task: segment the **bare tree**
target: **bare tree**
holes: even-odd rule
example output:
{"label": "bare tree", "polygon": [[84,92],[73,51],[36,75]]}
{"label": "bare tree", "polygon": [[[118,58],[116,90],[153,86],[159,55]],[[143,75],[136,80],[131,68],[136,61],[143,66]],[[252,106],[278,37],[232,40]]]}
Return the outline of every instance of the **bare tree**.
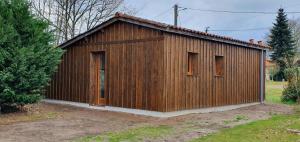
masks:
{"label": "bare tree", "polygon": [[133,14],[134,12],[127,9],[123,1],[125,0],[30,0],[31,6],[32,11],[38,16],[48,21],[52,27],[55,33],[57,41],[55,42],[58,44],[69,39],[74,37],[79,34],[94,27],[104,21],[111,17],[116,11],[129,12]]}
{"label": "bare tree", "polygon": [[291,28],[294,40],[295,40],[296,46],[298,53],[300,50],[300,19],[289,19],[289,27]]}

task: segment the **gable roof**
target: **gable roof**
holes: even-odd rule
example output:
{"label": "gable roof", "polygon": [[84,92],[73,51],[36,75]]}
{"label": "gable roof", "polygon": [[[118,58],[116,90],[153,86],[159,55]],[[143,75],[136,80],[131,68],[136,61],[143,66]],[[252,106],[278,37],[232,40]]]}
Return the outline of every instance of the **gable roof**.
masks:
{"label": "gable roof", "polygon": [[121,21],[138,25],[163,31],[166,32],[180,34],[193,37],[205,39],[209,40],[237,45],[245,47],[260,49],[270,49],[270,47],[262,44],[251,43],[249,42],[231,38],[232,37],[221,36],[213,34],[203,32],[185,28],[180,27],[163,23],[145,19],[128,15],[127,14],[119,13],[117,12],[114,17],[113,17],[108,20],[89,30],[81,34],[80,34],[73,38],[59,45],[59,47],[64,48],[65,48],[74,43],[82,39],[87,36],[92,34],[105,27],[117,21]]}

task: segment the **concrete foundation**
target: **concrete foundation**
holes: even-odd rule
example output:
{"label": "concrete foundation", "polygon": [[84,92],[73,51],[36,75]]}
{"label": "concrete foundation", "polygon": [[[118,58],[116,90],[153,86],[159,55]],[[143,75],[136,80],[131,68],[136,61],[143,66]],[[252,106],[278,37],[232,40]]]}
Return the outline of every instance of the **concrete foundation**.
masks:
{"label": "concrete foundation", "polygon": [[261,104],[259,103],[252,103],[244,104],[232,105],[216,107],[205,108],[197,109],[186,110],[171,112],[160,112],[144,110],[135,109],[123,108],[119,107],[103,106],[92,106],[86,103],[82,103],[66,101],[56,100],[44,99],[43,102],[55,104],[71,105],[72,106],[84,108],[99,110],[107,111],[120,112],[133,114],[140,115],[155,117],[164,118],[172,117],[189,114],[198,113],[206,113],[213,112],[226,111],[249,106],[256,105]]}

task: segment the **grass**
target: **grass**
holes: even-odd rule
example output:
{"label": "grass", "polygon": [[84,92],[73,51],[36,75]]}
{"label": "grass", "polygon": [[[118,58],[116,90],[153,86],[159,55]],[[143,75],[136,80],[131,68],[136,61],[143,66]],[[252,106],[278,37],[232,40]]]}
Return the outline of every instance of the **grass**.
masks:
{"label": "grass", "polygon": [[266,102],[273,103],[282,103],[281,100],[282,93],[283,89],[277,88],[268,88],[267,86],[266,91]]}
{"label": "grass", "polygon": [[283,104],[284,103],[284,104],[293,105],[296,103],[292,101],[291,102],[281,102],[281,99],[282,93],[284,89],[283,85],[284,86],[287,85],[287,82],[280,82],[270,81],[266,81],[266,102],[271,103],[279,104]]}
{"label": "grass", "polygon": [[167,135],[172,132],[172,127],[163,125],[159,126],[155,126],[157,127],[150,126],[148,126],[132,129],[128,130],[114,133],[108,133],[100,135],[94,136],[88,136],[80,138],[75,142],[100,142],[104,141],[113,142],[127,141],[134,142],[143,141],[147,139],[156,139]]}
{"label": "grass", "polygon": [[278,115],[274,116],[270,119],[257,121],[242,125],[237,126],[233,128],[224,129],[217,133],[209,135],[205,137],[195,139],[190,142],[221,142],[219,141],[226,142],[278,142],[282,142],[299,141],[300,139],[300,135],[295,134],[288,131],[288,129],[293,129],[300,130],[300,120],[299,113],[297,114],[283,116],[285,115]]}
{"label": "grass", "polygon": [[270,86],[277,85],[287,85],[287,82],[276,81],[272,81],[268,80],[266,81],[266,85],[272,85]]}
{"label": "grass", "polygon": [[[227,142],[281,142],[300,141],[300,135],[293,133],[288,130],[289,129],[300,131],[300,106],[294,105],[296,109],[296,113],[291,115],[273,115],[271,119],[265,120],[261,120],[233,127],[234,128],[227,128],[220,131],[216,133],[203,137],[191,140],[191,142],[220,142],[218,141]],[[286,84],[285,82],[278,82],[266,81],[266,101],[270,103],[282,103],[281,99],[283,88],[282,86]],[[231,121],[236,121],[243,120],[243,117],[235,116],[235,119]],[[231,122],[224,122],[225,124]]]}
{"label": "grass", "polygon": [[286,85],[286,82],[278,82],[270,81],[266,81],[266,102],[273,103],[282,103],[281,100],[282,93],[283,89],[283,85]]}

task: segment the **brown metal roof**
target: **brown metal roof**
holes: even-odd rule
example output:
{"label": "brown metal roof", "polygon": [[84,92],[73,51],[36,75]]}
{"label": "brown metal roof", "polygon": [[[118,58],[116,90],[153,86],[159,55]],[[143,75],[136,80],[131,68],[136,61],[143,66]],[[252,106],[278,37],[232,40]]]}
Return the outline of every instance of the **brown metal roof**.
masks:
{"label": "brown metal roof", "polygon": [[121,13],[120,14],[119,12],[115,14],[115,16],[92,29],[85,32],[59,45],[59,47],[64,48],[77,41],[101,29],[107,26],[116,21],[122,21],[143,26],[160,30],[167,32],[181,34],[195,37],[202,38],[215,41],[238,45],[252,48],[267,49],[271,48],[270,47],[262,44],[252,43],[245,41],[240,40],[231,38],[232,37],[221,36],[213,34],[203,32],[189,29],[176,26],[163,23],[136,17]]}

